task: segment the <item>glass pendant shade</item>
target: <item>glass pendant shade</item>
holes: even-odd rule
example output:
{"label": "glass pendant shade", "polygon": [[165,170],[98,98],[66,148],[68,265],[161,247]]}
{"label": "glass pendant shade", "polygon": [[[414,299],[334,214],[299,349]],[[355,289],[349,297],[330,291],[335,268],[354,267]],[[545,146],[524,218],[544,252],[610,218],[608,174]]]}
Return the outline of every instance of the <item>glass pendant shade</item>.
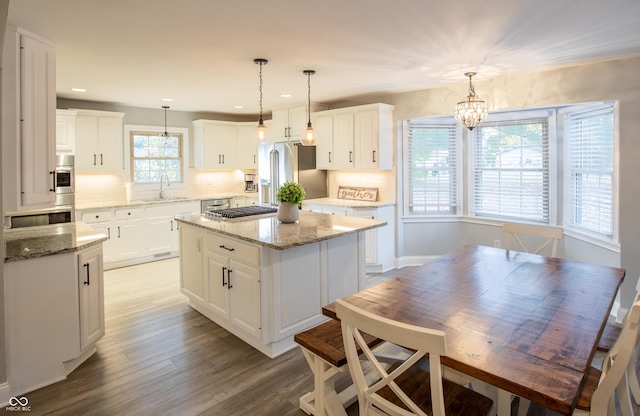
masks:
{"label": "glass pendant shade", "polygon": [[315,133],[311,124],[312,123],[308,123],[308,126],[304,133],[304,134],[301,138],[301,144],[305,146],[311,146],[315,145]]}
{"label": "glass pendant shade", "polygon": [[256,130],[256,135],[257,139],[261,142],[265,142],[267,139],[267,128],[262,119],[260,119],[259,123]]}
{"label": "glass pendant shade", "polygon": [[454,111],[454,117],[461,125],[471,130],[472,130],[485,120],[488,114],[488,110],[485,101],[480,99],[475,93],[471,80],[472,76],[477,73],[470,72],[465,74],[469,79],[470,86],[469,89],[469,95],[462,101],[457,104]]}

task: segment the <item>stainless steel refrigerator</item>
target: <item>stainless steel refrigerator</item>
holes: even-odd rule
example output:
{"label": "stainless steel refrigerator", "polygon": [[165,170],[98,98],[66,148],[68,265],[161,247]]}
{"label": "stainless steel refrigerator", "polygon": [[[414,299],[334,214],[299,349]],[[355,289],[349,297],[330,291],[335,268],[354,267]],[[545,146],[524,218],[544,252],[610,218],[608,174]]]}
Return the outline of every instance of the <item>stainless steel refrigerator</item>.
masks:
{"label": "stainless steel refrigerator", "polygon": [[276,143],[274,144],[260,144],[259,149],[258,169],[259,183],[259,200],[262,205],[277,205],[276,196],[278,188],[287,181],[299,182],[306,190],[306,199],[319,198],[328,196],[327,189],[327,170],[316,170],[316,146],[303,146],[298,143]]}

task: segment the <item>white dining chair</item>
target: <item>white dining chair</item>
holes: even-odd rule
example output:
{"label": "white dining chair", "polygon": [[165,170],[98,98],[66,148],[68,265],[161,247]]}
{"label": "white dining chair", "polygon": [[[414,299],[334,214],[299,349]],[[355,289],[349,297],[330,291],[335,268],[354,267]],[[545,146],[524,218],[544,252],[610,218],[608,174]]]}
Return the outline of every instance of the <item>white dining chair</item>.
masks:
{"label": "white dining chair", "polygon": [[[443,378],[440,357],[447,354],[447,346],[445,332],[406,324],[367,312],[338,298],[335,303],[337,315],[341,321],[344,346],[350,373],[356,390],[359,403],[359,412],[360,416],[377,415],[387,415],[402,416],[431,414],[435,416],[487,416],[491,414],[493,403],[490,399],[476,392],[449,381]],[[399,346],[410,352],[405,359],[390,367],[386,366],[367,345],[362,336],[363,332]],[[425,357],[428,353],[428,371],[425,370]],[[376,373],[377,377],[370,377],[370,372]],[[362,361],[367,361],[369,365],[363,365]]]}
{"label": "white dining chair", "polygon": [[[557,251],[558,243],[562,238],[563,232],[561,228],[546,227],[514,223],[504,223],[502,227],[504,234],[504,248],[508,250],[510,247],[510,240],[514,240],[520,245],[516,250],[522,250],[528,253],[540,254],[551,244],[550,257],[557,257]],[[527,245],[519,238],[525,236],[538,237],[534,239],[530,238],[525,238]],[[534,244],[538,244],[541,242],[543,243],[534,249],[528,249]]]}
{"label": "white dining chair", "polygon": [[631,405],[627,380],[629,363],[632,361],[632,357],[637,344],[640,326],[640,302],[635,302],[623,320],[621,333],[616,342],[603,361],[602,372],[592,366],[572,416],[616,416],[615,402],[616,396],[621,408],[627,408],[631,409]]}
{"label": "white dining chair", "polygon": [[[598,359],[604,359],[611,349],[619,337],[622,328],[612,323],[607,323],[600,341],[597,347],[595,358]],[[627,371],[627,375],[626,379],[628,384],[628,388],[631,392],[631,396],[636,404],[640,406],[640,384],[637,376],[636,369],[638,363],[637,350],[629,364]],[[633,416],[634,414],[632,409],[626,406],[627,402],[621,404],[621,409],[623,416]],[[636,296],[634,302],[640,301],[640,278],[639,278],[636,285]]]}

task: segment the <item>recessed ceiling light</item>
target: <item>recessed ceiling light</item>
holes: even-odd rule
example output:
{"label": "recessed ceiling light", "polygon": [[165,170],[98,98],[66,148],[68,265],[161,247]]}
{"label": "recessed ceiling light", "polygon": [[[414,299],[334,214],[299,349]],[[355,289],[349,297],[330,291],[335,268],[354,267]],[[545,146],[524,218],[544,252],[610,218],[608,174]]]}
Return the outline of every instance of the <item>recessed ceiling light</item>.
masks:
{"label": "recessed ceiling light", "polygon": [[84,88],[71,88],[72,91],[77,92],[85,92],[88,91]]}
{"label": "recessed ceiling light", "polygon": [[163,98],[160,100],[167,102],[171,102],[174,100],[171,98]]}
{"label": "recessed ceiling light", "polygon": [[237,109],[242,109],[245,107],[242,105],[234,105],[234,108]]}
{"label": "recessed ceiling light", "polygon": [[287,93],[279,95],[283,98],[289,98],[293,95],[292,94],[288,94]]}

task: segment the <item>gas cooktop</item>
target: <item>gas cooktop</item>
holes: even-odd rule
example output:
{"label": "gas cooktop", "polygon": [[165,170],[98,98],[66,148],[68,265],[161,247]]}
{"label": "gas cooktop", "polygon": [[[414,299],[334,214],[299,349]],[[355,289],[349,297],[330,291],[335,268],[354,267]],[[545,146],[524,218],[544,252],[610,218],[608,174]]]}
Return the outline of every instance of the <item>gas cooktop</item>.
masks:
{"label": "gas cooktop", "polygon": [[231,219],[259,215],[275,213],[278,211],[276,207],[253,205],[252,206],[232,208],[211,210],[205,211],[202,215],[209,217],[214,218]]}

